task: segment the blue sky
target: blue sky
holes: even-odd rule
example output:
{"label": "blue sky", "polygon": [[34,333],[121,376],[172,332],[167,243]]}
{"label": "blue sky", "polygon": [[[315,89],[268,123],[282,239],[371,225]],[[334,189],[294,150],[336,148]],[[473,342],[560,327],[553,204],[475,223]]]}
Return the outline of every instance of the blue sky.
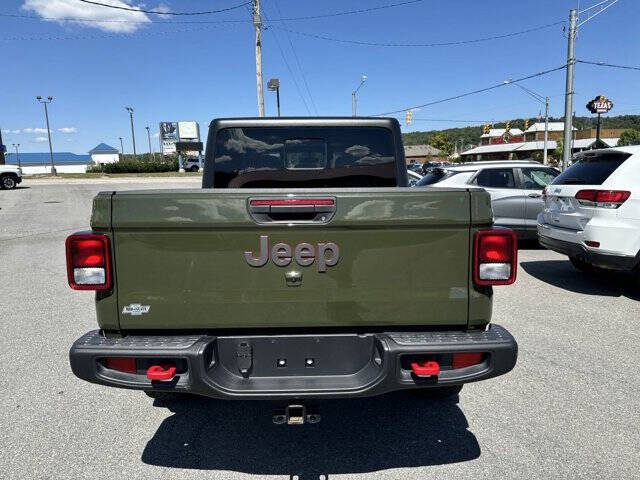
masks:
{"label": "blue sky", "polygon": [[[5,144],[20,143],[22,151],[36,152],[48,150],[43,109],[35,100],[36,95],[55,97],[49,109],[55,151],[84,153],[102,141],[119,149],[119,136],[124,138],[126,153],[131,151],[129,119],[123,106],[130,105],[135,109],[137,151],[148,151],[145,126],[157,133],[159,121],[197,120],[205,137],[210,119],[223,116],[257,116],[253,30],[246,8],[215,15],[168,18],[94,7],[75,0],[4,0],[1,14],[39,17],[35,18],[0,17],[0,44],[3,72],[0,93],[0,120]],[[363,14],[272,23],[263,33],[263,78],[280,77],[282,115],[351,115],[351,93],[364,73],[368,78],[358,95],[358,114],[366,115],[406,108],[562,65],[567,55],[563,24],[505,39],[456,46],[430,47],[374,47],[328,41],[286,32],[275,27],[332,38],[381,43],[431,43],[466,40],[520,31],[565,19],[577,0],[525,0],[517,2],[462,0],[429,0]],[[537,115],[541,106],[517,87],[511,86],[422,109],[414,113],[415,122],[404,131],[437,129],[466,124],[440,120],[502,121],[512,118]],[[639,66],[638,29],[640,1],[622,0],[579,30],[575,55],[580,59]],[[640,72],[577,64],[574,107],[578,115],[586,115],[585,102],[602,92],[615,102],[611,114],[640,114]],[[401,0],[327,0],[322,2],[294,0],[262,0],[265,19],[301,17],[396,3]],[[551,114],[563,115],[564,70],[524,82],[525,86],[551,98]],[[237,5],[242,0],[146,0],[143,8],[179,11],[200,11]],[[264,88],[266,115],[276,115],[275,95]],[[45,21],[42,17],[112,20],[88,23]],[[211,24],[175,23],[181,21],[245,20],[240,22]],[[139,6],[138,0],[105,0],[111,4]],[[581,9],[598,2],[581,0]]]}

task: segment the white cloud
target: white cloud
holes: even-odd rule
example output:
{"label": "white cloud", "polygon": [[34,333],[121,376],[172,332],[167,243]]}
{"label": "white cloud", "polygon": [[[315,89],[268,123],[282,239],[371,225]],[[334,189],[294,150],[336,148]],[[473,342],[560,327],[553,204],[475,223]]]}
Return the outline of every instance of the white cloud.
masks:
{"label": "white cloud", "polygon": [[77,133],[77,128],[75,127],[61,127],[63,128],[58,128],[58,132],[65,134],[72,134]]}
{"label": "white cloud", "polygon": [[35,142],[40,143],[47,142],[48,140],[48,138],[46,137],[36,137],[34,140]]}
{"label": "white cloud", "polygon": [[[71,25],[80,25],[109,32],[122,33],[133,33],[147,23],[151,23],[151,19],[145,13],[128,11],[93,5],[73,0],[25,0],[22,9],[34,12],[48,21],[57,21],[62,24]],[[130,4],[128,0],[102,0],[102,2],[110,5],[124,7],[140,8],[140,6]],[[67,22],[56,19],[73,19],[79,21]]]}
{"label": "white cloud", "polygon": [[20,134],[21,132],[21,130],[17,129],[13,130],[9,129],[4,129],[3,128],[2,133],[7,134]]}
{"label": "white cloud", "polygon": [[157,132],[153,134],[152,137],[155,138],[159,138],[159,132]]}
{"label": "white cloud", "polygon": [[33,133],[42,134],[47,133],[47,129],[45,128],[24,128],[23,131],[25,133]]}

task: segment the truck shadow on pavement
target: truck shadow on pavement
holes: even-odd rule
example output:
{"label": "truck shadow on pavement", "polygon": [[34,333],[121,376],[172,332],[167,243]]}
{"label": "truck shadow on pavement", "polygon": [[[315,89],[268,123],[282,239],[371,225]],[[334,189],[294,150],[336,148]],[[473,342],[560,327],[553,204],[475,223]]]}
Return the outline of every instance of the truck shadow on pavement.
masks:
{"label": "truck shadow on pavement", "polygon": [[443,401],[409,392],[398,392],[373,398],[342,400],[324,400],[307,403],[319,407],[322,418],[320,423],[297,426],[275,425],[271,420],[273,409],[283,404],[264,401],[223,401],[194,397],[165,405],[156,400],[153,406],[166,406],[175,414],[165,419],[145,448],[141,458],[144,463],[165,467],[233,471],[259,475],[286,475],[300,480],[330,478],[332,474],[363,473],[393,468],[428,466],[473,460],[481,455],[480,447],[474,435],[467,428],[469,423],[457,404],[457,396]]}
{"label": "truck shadow on pavement", "polygon": [[587,273],[576,270],[568,260],[550,260],[546,261],[535,261],[521,262],[520,265],[525,272],[539,280],[562,289],[581,294],[617,297],[624,296],[633,300],[640,300],[640,289],[636,286],[638,282],[633,279],[631,274],[620,272],[609,272]]}

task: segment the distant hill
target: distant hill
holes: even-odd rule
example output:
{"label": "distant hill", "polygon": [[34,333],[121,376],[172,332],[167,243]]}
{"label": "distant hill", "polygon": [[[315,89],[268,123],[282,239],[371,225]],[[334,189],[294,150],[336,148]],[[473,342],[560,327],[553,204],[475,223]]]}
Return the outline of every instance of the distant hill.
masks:
{"label": "distant hill", "polygon": [[[404,145],[431,144],[430,140],[433,135],[438,134],[444,135],[452,145],[461,140],[465,146],[473,144],[478,144],[482,133],[482,126],[467,126],[469,127],[452,128],[441,130],[420,131],[407,133],[403,134]],[[619,116],[602,117],[601,122],[602,128],[629,129],[633,128],[640,130],[640,115],[623,115]],[[595,128],[596,124],[596,116],[590,117],[584,116],[574,118],[574,126],[579,129]],[[519,128],[524,130],[524,118],[519,118],[510,120],[511,128]],[[505,128],[505,123],[503,122],[493,123],[493,128]],[[554,118],[550,117],[548,121],[563,121],[565,117]],[[528,118],[530,125],[539,120],[536,117]]]}

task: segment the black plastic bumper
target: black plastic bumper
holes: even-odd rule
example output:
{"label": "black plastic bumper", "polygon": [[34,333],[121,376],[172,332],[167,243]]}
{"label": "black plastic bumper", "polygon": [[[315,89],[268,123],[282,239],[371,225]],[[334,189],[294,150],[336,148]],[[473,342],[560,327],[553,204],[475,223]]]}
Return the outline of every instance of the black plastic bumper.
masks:
{"label": "black plastic bumper", "polygon": [[598,253],[588,249],[583,245],[556,239],[539,234],[538,237],[540,244],[546,248],[571,257],[576,257],[594,266],[615,270],[628,271],[633,270],[638,264],[640,260],[638,256],[634,257],[613,255]]}
{"label": "black plastic bumper", "polygon": [[[487,379],[509,372],[515,365],[517,358],[517,342],[502,326],[492,324],[486,331],[444,331],[349,334],[231,336],[219,337],[207,335],[105,337],[100,331],[91,331],[76,341],[70,351],[71,368],[76,376],[90,382],[117,387],[146,390],[189,392],[216,398],[241,399],[344,397],[372,396],[400,389],[457,385]],[[440,375],[426,379],[416,377],[409,366],[412,361],[436,359],[441,365]],[[169,381],[151,381],[146,378],[146,368],[152,364],[172,364],[177,366],[176,376]],[[482,352],[482,363],[460,368],[453,368],[451,360],[453,352]],[[127,373],[107,368],[106,357],[135,357],[137,368],[135,373]]]}

